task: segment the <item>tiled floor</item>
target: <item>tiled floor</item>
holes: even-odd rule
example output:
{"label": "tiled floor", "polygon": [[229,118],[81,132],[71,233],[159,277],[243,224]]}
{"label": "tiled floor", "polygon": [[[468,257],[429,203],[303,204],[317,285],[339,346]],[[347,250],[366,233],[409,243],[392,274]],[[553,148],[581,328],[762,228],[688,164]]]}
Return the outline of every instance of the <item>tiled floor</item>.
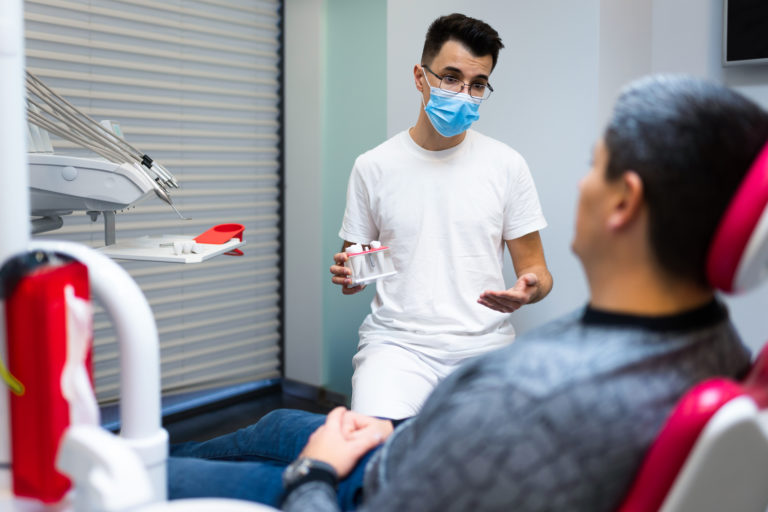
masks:
{"label": "tiled floor", "polygon": [[228,433],[255,422],[264,415],[273,410],[281,408],[287,408],[298,409],[321,413],[325,413],[330,410],[330,406],[322,405],[313,401],[289,395],[278,391],[271,393],[239,403],[212,410],[186,418],[168,422],[164,422],[164,426],[169,433],[171,444],[188,441],[200,441]]}

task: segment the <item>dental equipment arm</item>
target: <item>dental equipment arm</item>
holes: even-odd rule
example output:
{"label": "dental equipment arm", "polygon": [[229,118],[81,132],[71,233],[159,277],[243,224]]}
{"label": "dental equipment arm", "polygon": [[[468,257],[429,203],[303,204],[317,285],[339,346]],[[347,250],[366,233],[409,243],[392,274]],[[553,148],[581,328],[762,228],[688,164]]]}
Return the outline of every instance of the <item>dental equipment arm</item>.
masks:
{"label": "dental equipment arm", "polygon": [[156,195],[165,202],[184,220],[190,220],[179,212],[173,203],[167,189],[178,188],[178,183],[173,175],[162,166],[115,134],[78,109],[32,74],[27,71],[26,78],[28,121],[32,124],[90,150],[115,163],[126,163],[134,165],[140,172],[144,173],[152,184]]}
{"label": "dental equipment arm", "polygon": [[36,77],[27,71],[27,86],[28,92],[37,95],[46,104],[46,109],[40,104],[35,104],[39,108],[43,109],[52,116],[64,120],[68,127],[82,132],[88,138],[92,138],[96,141],[144,164],[148,171],[155,173],[162,181],[160,185],[178,188],[178,184],[174,177],[163,167],[154,163],[152,159],[109,131],[72,105],[68,100],[58,94]]}

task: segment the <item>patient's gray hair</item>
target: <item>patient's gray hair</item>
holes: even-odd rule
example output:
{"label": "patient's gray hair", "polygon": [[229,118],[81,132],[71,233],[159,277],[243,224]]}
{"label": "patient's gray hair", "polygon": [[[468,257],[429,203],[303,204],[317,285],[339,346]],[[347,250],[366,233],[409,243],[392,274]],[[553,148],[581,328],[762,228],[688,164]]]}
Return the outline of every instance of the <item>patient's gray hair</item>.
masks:
{"label": "patient's gray hair", "polygon": [[742,178],[760,150],[768,141],[768,113],[755,103],[736,92],[720,85],[691,77],[678,75],[654,75],[635,81],[622,90],[604,135],[605,144],[609,154],[608,179],[616,179],[627,171],[634,171],[642,178],[646,203],[649,209],[651,245],[660,266],[671,275],[691,280],[703,286],[708,286],[705,270],[706,255],[717,224]]}

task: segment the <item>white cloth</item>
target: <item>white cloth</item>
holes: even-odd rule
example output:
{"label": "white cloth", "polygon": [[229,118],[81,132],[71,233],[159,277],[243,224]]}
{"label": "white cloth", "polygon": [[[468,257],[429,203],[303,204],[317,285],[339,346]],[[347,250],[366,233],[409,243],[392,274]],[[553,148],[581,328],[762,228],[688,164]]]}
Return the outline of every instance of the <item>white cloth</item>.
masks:
{"label": "white cloth", "polygon": [[[506,289],[502,273],[504,242],[544,228],[546,224],[528,166],[520,154],[505,144],[469,129],[465,138],[458,146],[442,151],[428,151],[417,145],[405,130],[357,158],[349,179],[346,208],[339,236],[346,241],[368,244],[372,239],[390,247],[397,275],[377,281],[371,312],[360,327],[360,349],[371,343],[387,343],[407,347],[410,352],[453,364],[510,343],[515,337],[510,315],[496,312],[476,303],[481,291]],[[399,394],[391,382],[394,399],[408,391]]]}
{"label": "white cloth", "polygon": [[368,415],[392,419],[402,419],[416,415],[427,398],[440,381],[461,365],[462,359],[444,360],[429,357],[399,344],[384,343],[368,343],[360,347],[353,359],[354,373],[352,379],[353,392],[351,406],[352,410]]}

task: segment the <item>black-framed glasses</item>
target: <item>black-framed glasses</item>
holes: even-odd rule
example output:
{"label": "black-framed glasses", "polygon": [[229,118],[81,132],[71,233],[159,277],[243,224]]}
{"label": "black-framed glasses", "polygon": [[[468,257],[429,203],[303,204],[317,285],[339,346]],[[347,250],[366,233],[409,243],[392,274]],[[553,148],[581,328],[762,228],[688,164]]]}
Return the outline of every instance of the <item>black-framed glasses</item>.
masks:
{"label": "black-framed glasses", "polygon": [[483,100],[486,100],[494,90],[490,84],[481,82],[465,83],[457,78],[449,75],[440,76],[429,68],[426,64],[422,64],[422,68],[425,69],[440,80],[439,88],[445,91],[454,94],[462,92],[466,86],[469,96]]}

